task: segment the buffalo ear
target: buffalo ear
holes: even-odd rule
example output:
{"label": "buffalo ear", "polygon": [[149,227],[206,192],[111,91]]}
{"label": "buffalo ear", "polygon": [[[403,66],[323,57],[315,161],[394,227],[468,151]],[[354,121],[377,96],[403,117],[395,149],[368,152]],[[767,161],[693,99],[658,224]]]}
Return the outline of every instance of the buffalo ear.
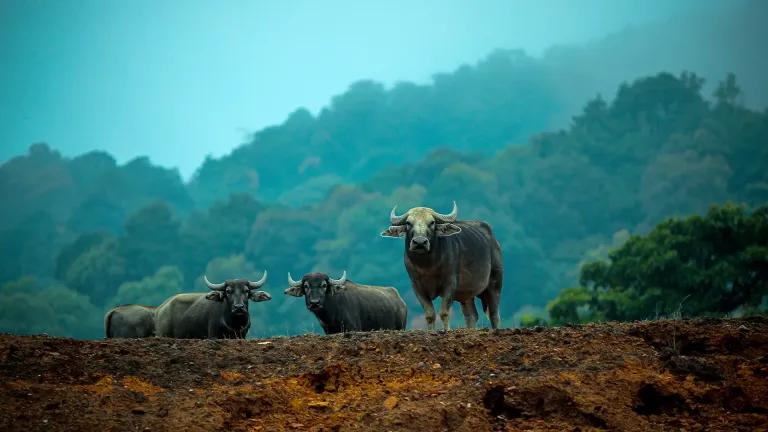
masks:
{"label": "buffalo ear", "polygon": [[330,287],[330,291],[331,295],[334,295],[346,289],[346,283],[338,285],[336,284],[331,284]]}
{"label": "buffalo ear", "polygon": [[292,286],[288,288],[284,291],[284,294],[296,297],[300,297],[304,296],[305,293],[302,285],[298,285],[300,286]]}
{"label": "buffalo ear", "polygon": [[268,293],[264,291],[258,290],[257,290],[249,292],[249,297],[252,301],[256,302],[267,301],[271,300],[271,295]]}
{"label": "buffalo ear", "polygon": [[450,236],[461,232],[461,228],[455,224],[447,223],[443,223],[441,224],[437,224],[436,229],[437,236],[444,237]]}
{"label": "buffalo ear", "polygon": [[217,291],[213,291],[209,293],[204,297],[208,300],[220,302],[223,301],[224,296],[222,292]]}
{"label": "buffalo ear", "polygon": [[395,225],[391,226],[380,234],[383,237],[401,237],[405,234],[406,230],[407,229],[403,226],[393,226]]}

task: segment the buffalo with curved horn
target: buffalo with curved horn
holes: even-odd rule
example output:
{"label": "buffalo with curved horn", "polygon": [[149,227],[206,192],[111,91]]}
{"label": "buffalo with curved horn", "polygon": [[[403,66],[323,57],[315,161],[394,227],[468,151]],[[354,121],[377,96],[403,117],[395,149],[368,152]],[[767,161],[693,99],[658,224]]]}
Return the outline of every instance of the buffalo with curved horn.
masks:
{"label": "buffalo with curved horn", "polygon": [[204,283],[211,291],[207,293],[192,293],[178,294],[170,298],[158,307],[156,313],[156,336],[187,338],[245,338],[250,327],[249,300],[256,302],[268,301],[272,298],[267,292],[260,290],[267,280],[266,270],[258,281],[251,281],[243,279],[234,279],[215,284],[208,280],[207,276],[203,276]]}
{"label": "buffalo with curved horn", "polygon": [[482,221],[457,221],[458,210],[455,200],[450,214],[441,214],[428,207],[415,207],[400,215],[396,215],[396,206],[390,211],[390,227],[380,234],[384,237],[405,237],[404,262],[416,296],[423,308],[428,329],[434,329],[436,316],[432,302],[438,297],[442,298],[440,316],[445,330],[450,329],[449,314],[453,300],[459,302],[468,328],[475,328],[478,317],[473,298],[479,297],[493,328],[497,328],[499,324],[499,305],[503,275],[502,251],[489,225]]}
{"label": "buffalo with curved horn", "polygon": [[313,313],[326,334],[354,331],[368,331],[385,329],[400,330],[405,328],[407,316],[406,305],[395,288],[357,284],[347,279],[347,274],[345,270],[339,279],[334,279],[323,273],[308,273],[296,282],[288,272],[289,287],[284,291],[287,296],[304,297],[307,309]]}

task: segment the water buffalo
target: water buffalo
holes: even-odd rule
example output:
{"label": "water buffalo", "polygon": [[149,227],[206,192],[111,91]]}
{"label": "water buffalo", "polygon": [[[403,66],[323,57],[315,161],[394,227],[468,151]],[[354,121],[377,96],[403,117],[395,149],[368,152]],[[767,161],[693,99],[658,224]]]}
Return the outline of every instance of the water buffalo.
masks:
{"label": "water buffalo", "polygon": [[330,334],[351,331],[369,331],[385,329],[402,330],[406,327],[407,310],[406,305],[395,288],[363,285],[347,280],[345,271],[340,279],[336,280],[323,273],[312,273],[304,275],[300,281],[294,281],[288,273],[289,288],[285,289],[285,294],[305,298],[306,307],[316,316],[326,334]]}
{"label": "water buffalo", "polygon": [[168,299],[156,309],[156,335],[163,337],[188,338],[245,338],[250,327],[248,300],[258,302],[270,300],[271,296],[266,292],[258,290],[266,281],[267,275],[266,270],[261,279],[256,282],[240,279],[235,279],[216,284],[212,283],[204,276],[205,283],[212,292],[206,293],[192,293],[178,294]]}
{"label": "water buffalo", "polygon": [[115,307],[106,313],[105,318],[105,334],[106,338],[139,338],[150,337],[155,334],[155,307],[132,304]]}
{"label": "water buffalo", "polygon": [[501,249],[489,225],[481,221],[456,221],[457,206],[454,201],[452,213],[440,214],[430,208],[414,207],[401,216],[395,213],[396,205],[390,213],[391,226],[380,234],[384,237],[405,237],[404,263],[412,283],[415,295],[423,307],[428,328],[435,329],[435,311],[432,302],[438,297],[442,298],[440,316],[445,330],[450,329],[449,315],[452,301],[460,302],[467,327],[474,329],[478,316],[473,297],[479,297],[493,328],[499,328],[499,303],[502,286],[503,268]]}

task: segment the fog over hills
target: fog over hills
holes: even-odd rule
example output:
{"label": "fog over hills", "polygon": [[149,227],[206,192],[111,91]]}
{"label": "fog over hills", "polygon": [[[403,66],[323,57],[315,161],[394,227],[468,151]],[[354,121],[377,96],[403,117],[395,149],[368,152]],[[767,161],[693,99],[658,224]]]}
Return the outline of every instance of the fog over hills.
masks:
{"label": "fog over hills", "polygon": [[742,102],[751,108],[763,109],[768,104],[768,58],[765,54],[765,42],[768,38],[768,3],[754,0],[732,9],[715,11],[707,10],[695,11],[661,22],[639,27],[631,27],[602,39],[580,46],[558,46],[550,48],[540,60],[558,72],[559,78],[554,81],[561,85],[556,92],[563,96],[563,117],[555,119],[554,124],[560,126],[581,108],[582,101],[598,93],[610,99],[620,83],[631,77],[666,71],[673,73],[692,71],[706,79],[705,94],[711,94],[717,82],[728,73],[735,73],[746,95]]}
{"label": "fog over hills", "polygon": [[[587,100],[599,92],[609,99],[619,83],[664,70],[676,74],[684,70],[694,71],[709,81],[706,93],[728,72],[735,72],[748,97],[747,106],[758,107],[766,105],[766,60],[760,45],[765,35],[766,4],[758,0],[653,2],[634,3],[587,0],[579,5],[553,0],[539,4],[489,2],[465,12],[460,4],[423,4],[407,9],[411,14],[398,13],[398,3],[382,7],[337,4],[320,10],[308,4],[280,7],[213,8],[195,2],[182,11],[139,2],[128,8],[112,8],[97,2],[70,9],[64,1],[44,9],[31,3],[6,4],[0,15],[0,55],[7,64],[0,71],[0,92],[6,96],[0,107],[0,161],[22,153],[32,143],[45,141],[69,158],[93,150],[106,150],[120,163],[145,155],[157,164],[178,169],[188,181],[208,153],[219,158],[250,139],[249,134],[288,117],[303,105],[315,116],[356,79],[370,79],[392,88],[399,79],[428,86],[430,73],[450,74],[463,63],[474,66],[494,50],[526,50],[556,98],[523,128],[537,133],[542,122],[549,128],[565,127]],[[424,32],[425,19],[441,23]],[[494,151],[497,142],[479,144]],[[139,25],[147,31],[141,36],[134,31]],[[527,140],[511,134],[506,140]],[[210,32],[198,32],[204,25]]]}
{"label": "fog over hills", "polygon": [[[751,2],[734,9],[693,11],[660,23],[625,30],[583,46],[569,45],[550,48],[540,59],[518,50],[498,50],[476,64],[462,66],[452,72],[435,74],[430,85],[402,83],[389,88],[371,81],[358,82],[336,98],[315,117],[305,110],[294,111],[282,125],[268,128],[254,134],[252,140],[224,158],[206,160],[192,179],[189,192],[202,204],[233,191],[253,193],[260,198],[297,205],[321,198],[327,189],[340,182],[362,180],[387,165],[418,160],[435,148],[442,147],[490,154],[509,144],[523,144],[532,134],[568,127],[587,101],[599,94],[609,101],[621,85],[639,77],[665,71],[675,74],[690,71],[705,79],[703,94],[709,98],[717,84],[729,73],[735,73],[743,92],[739,103],[759,110],[768,105],[768,61],[763,54],[762,40],[768,40],[768,31],[763,24],[768,18],[768,6],[761,2]],[[353,112],[360,118],[355,122],[339,122]],[[456,122],[463,123],[462,132],[456,135]],[[376,119],[388,115],[387,123],[378,123]]]}

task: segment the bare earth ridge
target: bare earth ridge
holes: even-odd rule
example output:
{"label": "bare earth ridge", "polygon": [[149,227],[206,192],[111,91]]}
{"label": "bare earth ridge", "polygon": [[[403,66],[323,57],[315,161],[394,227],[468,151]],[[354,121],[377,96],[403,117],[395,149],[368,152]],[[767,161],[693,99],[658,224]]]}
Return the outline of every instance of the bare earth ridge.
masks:
{"label": "bare earth ridge", "polygon": [[768,318],[611,323],[557,328],[482,330],[379,332],[326,336],[312,335],[254,340],[182,340],[166,339],[83,341],[37,336],[0,335],[0,431],[112,430],[116,431],[201,430],[363,430],[466,431],[505,430],[768,430]]}

